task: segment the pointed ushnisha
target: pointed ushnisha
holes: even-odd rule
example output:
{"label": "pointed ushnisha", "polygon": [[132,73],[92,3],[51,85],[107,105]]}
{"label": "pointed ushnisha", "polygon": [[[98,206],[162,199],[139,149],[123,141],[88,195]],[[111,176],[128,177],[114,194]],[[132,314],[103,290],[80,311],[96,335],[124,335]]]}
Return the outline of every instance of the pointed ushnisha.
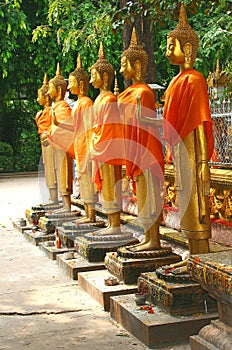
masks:
{"label": "pointed ushnisha", "polygon": [[46,73],[44,74],[43,85],[48,85],[48,78]]}
{"label": "pointed ushnisha", "polygon": [[133,27],[132,34],[131,33],[130,47],[135,47],[139,45],[139,43],[135,27]]}
{"label": "pointed ushnisha", "polygon": [[81,58],[79,53],[77,59],[77,63],[76,67],[77,69],[81,69],[82,67],[82,63]]}
{"label": "pointed ushnisha", "polygon": [[98,59],[105,59],[106,57],[105,56],[104,47],[103,49],[103,44],[101,41],[100,43],[98,55]]}
{"label": "pointed ushnisha", "polygon": [[56,74],[57,78],[58,76],[62,76],[62,75],[59,62],[57,64]]}

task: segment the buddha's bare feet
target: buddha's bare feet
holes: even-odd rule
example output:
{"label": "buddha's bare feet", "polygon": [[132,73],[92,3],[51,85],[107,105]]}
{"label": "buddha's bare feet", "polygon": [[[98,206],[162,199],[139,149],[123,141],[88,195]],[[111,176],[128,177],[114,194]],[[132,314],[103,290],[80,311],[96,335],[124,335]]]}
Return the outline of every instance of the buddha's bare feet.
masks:
{"label": "buddha's bare feet", "polygon": [[174,264],[166,265],[168,266],[163,266],[167,271],[170,270],[170,273],[177,275],[181,274],[185,274],[188,273],[187,265],[188,259],[184,259],[186,260],[183,260]]}
{"label": "buddha's bare feet", "polygon": [[133,249],[131,248],[135,248],[138,247],[147,243],[148,241],[147,242],[144,238],[142,241],[136,244],[132,245],[128,247],[130,251],[131,250]]}
{"label": "buddha's bare feet", "polygon": [[121,228],[119,227],[111,227],[109,226],[105,228],[97,231],[96,234],[99,235],[103,236],[108,235],[115,235],[123,233],[121,232]]}
{"label": "buddha's bare feet", "polygon": [[133,252],[148,251],[160,249],[159,246],[157,249],[157,247],[153,245],[149,242],[149,241],[142,244],[138,244],[136,247],[136,245],[129,247],[129,250],[133,251]]}
{"label": "buddha's bare feet", "polygon": [[71,212],[71,209],[63,207],[58,209],[57,209],[53,211],[53,213],[58,214],[67,213]]}
{"label": "buddha's bare feet", "polygon": [[75,221],[75,225],[77,225],[77,226],[81,224],[93,223],[96,221],[89,219],[91,218],[86,217],[82,217],[84,218],[81,218]]}

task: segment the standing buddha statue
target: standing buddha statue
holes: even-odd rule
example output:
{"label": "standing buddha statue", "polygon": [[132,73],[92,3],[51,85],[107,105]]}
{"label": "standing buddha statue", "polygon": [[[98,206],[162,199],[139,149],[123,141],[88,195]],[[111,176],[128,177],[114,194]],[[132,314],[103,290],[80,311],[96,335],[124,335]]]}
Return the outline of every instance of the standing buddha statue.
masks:
{"label": "standing buddha statue", "polygon": [[[57,177],[58,185],[58,189],[63,201],[63,207],[59,212],[71,212],[71,199],[73,180],[73,161],[71,157],[66,150],[66,146],[60,147],[53,139],[53,135],[55,140],[56,131],[56,127],[53,122],[49,129],[48,140],[54,148],[55,162]],[[67,89],[67,85],[64,79],[61,74],[59,63],[58,63],[55,77],[49,81],[49,88],[48,93],[51,98],[55,100],[51,108],[52,112],[52,120],[56,119],[58,123],[72,120],[71,115],[71,109],[67,102],[64,99]]]}
{"label": "standing buddha statue", "polygon": [[92,83],[93,87],[101,91],[94,102],[93,113],[93,135],[90,150],[90,154],[94,162],[96,168],[95,175],[95,181],[101,194],[102,206],[108,218],[108,226],[98,231],[97,235],[109,235],[121,233],[120,221],[121,201],[121,183],[122,171],[121,167],[124,161],[123,156],[123,129],[119,119],[120,118],[117,107],[117,98],[110,90],[114,76],[114,70],[112,66],[107,60],[101,42],[99,50],[98,59],[95,64],[91,67],[91,78],[90,83]]}
{"label": "standing buddha statue", "polygon": [[36,116],[35,119],[38,129],[38,133],[40,136],[41,145],[42,153],[42,157],[44,166],[46,185],[49,191],[49,197],[50,201],[49,204],[58,204],[58,198],[57,183],[55,167],[53,149],[51,145],[49,145],[47,138],[47,131],[51,125],[52,121],[51,116],[51,104],[52,102],[50,97],[47,93],[49,88],[48,83],[48,78],[45,72],[42,88],[38,89],[37,96],[37,101],[40,105],[44,107],[43,110],[39,111]]}
{"label": "standing buddha statue", "polygon": [[144,239],[139,243],[128,248],[134,251],[140,251],[159,250],[161,247],[159,229],[162,210],[162,201],[161,194],[163,179],[163,173],[164,165],[162,149],[158,128],[151,126],[146,126],[138,121],[136,117],[137,103],[138,95],[143,113],[155,120],[155,96],[151,88],[144,81],[146,75],[148,59],[147,55],[138,41],[135,28],[133,28],[130,45],[128,49],[123,52],[121,56],[121,67],[120,71],[123,75],[125,79],[132,79],[132,84],[118,95],[118,99],[119,111],[124,124],[125,160],[126,158],[126,175],[134,181],[138,207],[138,216],[144,231]]}
{"label": "standing buddha statue", "polygon": [[76,69],[69,74],[69,80],[68,88],[71,93],[78,96],[78,99],[73,108],[72,113],[74,125],[74,154],[76,162],[76,170],[77,172],[80,190],[80,196],[84,203],[86,217],[76,221],[76,223],[91,223],[96,221],[94,205],[97,201],[96,188],[92,179],[92,162],[89,158],[88,155],[90,144],[92,137],[92,109],[93,101],[86,95],[88,94],[89,80],[88,74],[83,69],[80,55],[78,55]]}
{"label": "standing buddha statue", "polygon": [[[179,22],[174,30],[168,34],[166,56],[172,64],[179,65],[180,71],[178,75],[173,78],[168,87],[166,94],[164,109],[164,138],[172,148],[176,175],[176,186],[178,193],[178,199],[181,222],[181,230],[186,236],[188,240],[190,254],[203,254],[209,252],[209,239],[211,236],[211,227],[209,207],[210,173],[208,162],[212,155],[214,144],[212,126],[213,125],[210,113],[209,104],[209,100],[206,82],[202,74],[193,68],[197,53],[199,40],[197,35],[189,24],[183,3],[181,3],[179,18]],[[186,266],[186,262],[183,262],[183,271]]]}

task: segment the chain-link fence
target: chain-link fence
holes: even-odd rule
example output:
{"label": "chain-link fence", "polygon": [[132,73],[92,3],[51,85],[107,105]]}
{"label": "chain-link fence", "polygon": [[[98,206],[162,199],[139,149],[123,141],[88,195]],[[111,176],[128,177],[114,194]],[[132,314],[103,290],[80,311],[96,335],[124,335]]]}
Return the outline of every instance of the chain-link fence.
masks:
{"label": "chain-link fence", "polygon": [[[211,103],[211,114],[214,124],[214,128],[215,150],[214,155],[210,163],[210,164],[215,165],[226,168],[228,167],[232,167],[232,102],[229,98],[224,100]],[[156,108],[156,116],[159,120],[163,118],[163,109],[163,107]],[[163,148],[165,153],[165,142],[163,142]],[[162,138],[162,129],[160,129],[161,135]]]}

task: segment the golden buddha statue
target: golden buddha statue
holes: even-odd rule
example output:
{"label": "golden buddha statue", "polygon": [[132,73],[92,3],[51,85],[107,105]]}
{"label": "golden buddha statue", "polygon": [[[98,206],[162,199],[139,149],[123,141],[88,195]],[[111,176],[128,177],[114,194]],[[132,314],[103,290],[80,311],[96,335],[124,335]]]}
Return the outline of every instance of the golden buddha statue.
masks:
{"label": "golden buddha statue", "polygon": [[[164,133],[164,138],[172,148],[174,160],[176,176],[176,186],[178,193],[178,200],[181,224],[181,231],[185,234],[188,239],[189,247],[189,254],[203,254],[209,252],[209,239],[211,236],[211,226],[209,205],[210,173],[208,162],[212,155],[214,144],[212,128],[212,121],[209,106],[209,100],[205,78],[201,74],[193,68],[197,54],[199,38],[189,24],[183,3],[181,3],[179,18],[179,22],[174,30],[168,34],[166,56],[172,64],[179,65],[180,71],[178,75],[171,81],[167,90],[164,108],[164,121],[163,125]],[[182,265],[187,265],[185,260]]]}
{"label": "golden buddha statue", "polygon": [[153,126],[146,126],[138,121],[136,117],[137,107],[137,100],[139,97],[140,108],[142,108],[142,114],[148,115],[154,122],[155,118],[155,96],[152,90],[144,81],[147,70],[148,56],[139,43],[135,29],[133,28],[130,45],[128,49],[123,52],[121,56],[121,67],[120,71],[123,75],[125,79],[132,79],[132,84],[118,95],[118,102],[120,114],[124,123],[126,171],[126,175],[135,182],[138,207],[138,218],[144,230],[144,238],[140,243],[127,248],[134,251],[156,250],[161,248],[159,230],[162,207],[161,189],[163,185],[163,170],[164,166],[162,148],[158,129]]}
{"label": "golden buddha statue", "polygon": [[[48,140],[54,148],[55,163],[57,176],[58,185],[58,189],[63,201],[63,207],[59,212],[67,212],[71,211],[71,198],[73,182],[73,161],[71,156],[67,152],[65,143],[67,142],[66,137],[58,142],[64,141],[64,145],[60,144],[56,142],[56,132],[57,128],[53,122],[48,133]],[[58,63],[55,77],[49,81],[49,88],[48,93],[51,98],[54,99],[54,103],[51,108],[52,116],[52,120],[56,119],[57,123],[61,123],[72,120],[71,115],[71,109],[67,102],[64,99],[67,89],[67,85],[61,73],[59,63]]]}
{"label": "golden buddha statue", "polygon": [[53,149],[49,144],[47,140],[47,131],[52,123],[51,114],[51,104],[52,102],[50,97],[47,93],[49,88],[47,75],[45,72],[44,77],[43,84],[39,90],[38,88],[37,97],[37,101],[40,105],[44,107],[43,110],[39,111],[36,116],[35,119],[38,129],[38,133],[40,136],[41,145],[42,153],[42,157],[44,166],[46,185],[49,191],[50,199],[49,204],[58,204],[58,199],[57,182],[55,168]]}
{"label": "golden buddha statue", "polygon": [[108,226],[98,231],[98,235],[106,235],[121,234],[120,222],[121,200],[121,166],[124,160],[114,153],[120,152],[120,155],[123,155],[123,132],[122,123],[120,123],[120,118],[117,107],[117,98],[110,90],[114,76],[114,70],[111,64],[106,59],[102,43],[100,45],[97,62],[91,68],[91,78],[90,83],[92,83],[93,87],[101,91],[94,102],[93,111],[93,135],[90,150],[91,157],[95,166],[94,176],[96,184],[101,195],[102,206],[108,218]]}
{"label": "golden buddha statue", "polygon": [[77,224],[82,223],[95,222],[96,220],[94,205],[97,201],[96,190],[94,183],[92,180],[92,161],[86,157],[89,151],[90,144],[92,137],[92,109],[93,101],[86,95],[88,94],[89,80],[88,74],[83,69],[80,55],[78,55],[76,69],[69,74],[69,80],[68,88],[72,94],[77,95],[78,99],[73,108],[72,113],[74,124],[75,139],[74,142],[74,153],[76,161],[76,167],[80,190],[80,196],[84,203],[86,217],[76,221]]}

